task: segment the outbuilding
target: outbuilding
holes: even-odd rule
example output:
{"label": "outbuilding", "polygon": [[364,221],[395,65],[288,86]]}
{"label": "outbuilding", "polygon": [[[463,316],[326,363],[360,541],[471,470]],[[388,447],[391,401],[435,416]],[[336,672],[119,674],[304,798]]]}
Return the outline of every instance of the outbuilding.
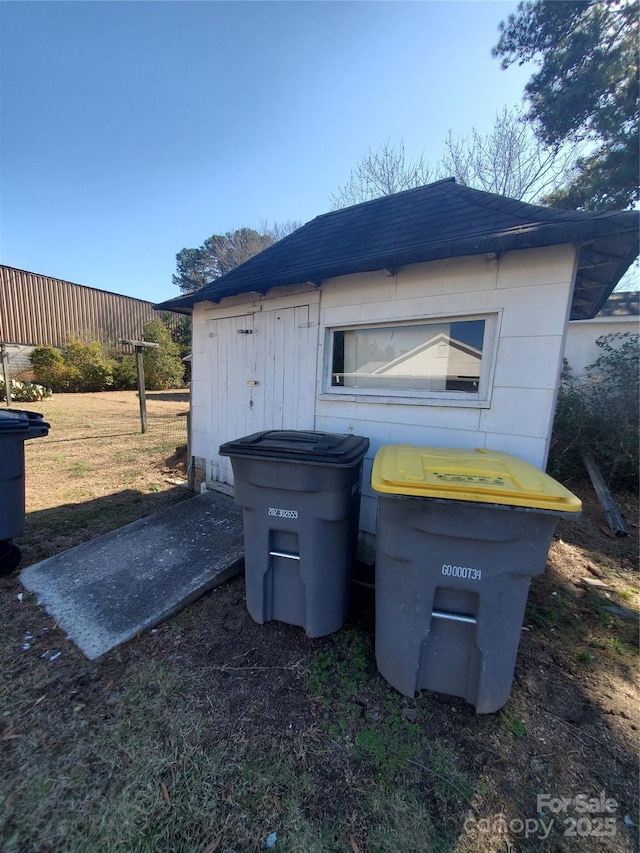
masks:
{"label": "outbuilding", "polygon": [[223,442],[265,429],[304,429],[359,434],[371,439],[364,471],[360,528],[366,539],[375,531],[376,499],[368,484],[372,459],[382,444],[405,442],[425,446],[498,449],[545,469],[568,322],[595,316],[638,253],[639,217],[636,211],[596,213],[546,208],[465,187],[450,179],[322,215],[202,289],[161,304],[160,309],[193,313],[193,344],[191,445],[197,480],[222,489],[233,484],[232,466],[217,451]]}

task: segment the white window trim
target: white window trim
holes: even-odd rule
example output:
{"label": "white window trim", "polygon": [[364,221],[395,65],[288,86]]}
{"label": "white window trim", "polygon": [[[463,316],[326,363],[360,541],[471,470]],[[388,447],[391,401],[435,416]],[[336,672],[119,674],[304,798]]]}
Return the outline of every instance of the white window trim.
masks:
{"label": "white window trim", "polygon": [[[502,309],[485,312],[457,312],[453,314],[406,317],[382,322],[366,322],[326,326],[324,330],[324,357],[322,387],[318,400],[364,403],[384,403],[388,404],[480,408],[490,408],[494,380]],[[479,391],[475,394],[457,391],[414,391],[386,389],[360,389],[332,386],[333,332],[394,327],[406,325],[467,321],[484,319],[485,325]]]}

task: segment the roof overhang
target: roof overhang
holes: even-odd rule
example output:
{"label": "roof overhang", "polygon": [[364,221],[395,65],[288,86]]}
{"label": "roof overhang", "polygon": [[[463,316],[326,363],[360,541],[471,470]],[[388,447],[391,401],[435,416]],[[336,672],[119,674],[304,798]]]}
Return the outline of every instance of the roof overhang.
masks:
{"label": "roof overhang", "polygon": [[[188,314],[197,303],[204,301],[213,303],[245,293],[263,294],[276,287],[311,282],[318,287],[328,279],[384,269],[396,271],[402,267],[432,261],[547,247],[572,244],[577,250],[576,278],[570,319],[588,319],[596,315],[638,254],[640,218],[637,211],[594,213],[546,209],[453,185],[439,188],[440,193],[447,192],[470,197],[479,211],[475,221],[470,215],[465,230],[449,235],[427,227],[399,235],[392,248],[377,250],[377,240],[359,241],[356,214],[366,215],[368,206],[387,203],[391,197],[321,216],[200,290],[161,303],[157,308]],[[495,206],[507,207],[502,220],[514,222],[513,226],[500,227],[497,221],[490,221],[485,231],[482,217]],[[340,246],[326,237],[341,224],[353,228],[353,239]]]}

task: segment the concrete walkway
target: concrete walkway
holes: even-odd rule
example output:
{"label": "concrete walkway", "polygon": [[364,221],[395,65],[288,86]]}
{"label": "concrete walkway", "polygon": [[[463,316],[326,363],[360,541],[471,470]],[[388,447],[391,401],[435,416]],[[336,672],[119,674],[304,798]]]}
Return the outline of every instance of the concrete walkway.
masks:
{"label": "concrete walkway", "polygon": [[230,497],[214,492],[208,492],[175,505],[24,569],[19,578],[27,590],[37,595],[37,600],[91,661],[163,621],[208,590],[222,583],[240,571],[244,554],[242,512]]}

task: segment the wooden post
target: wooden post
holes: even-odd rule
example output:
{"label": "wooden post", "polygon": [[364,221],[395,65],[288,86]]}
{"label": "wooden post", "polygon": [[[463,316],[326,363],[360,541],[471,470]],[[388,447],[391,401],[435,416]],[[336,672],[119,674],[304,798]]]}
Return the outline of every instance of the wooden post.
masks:
{"label": "wooden post", "polygon": [[186,413],[187,431],[187,472],[188,488],[192,491],[194,491],[194,478],[195,474],[194,467],[194,461],[191,454],[192,443],[191,440],[191,409]]}
{"label": "wooden post", "polygon": [[9,408],[11,405],[11,393],[9,372],[8,357],[7,346],[3,341],[0,345],[1,351],[3,374],[5,386],[5,394],[6,404]]}
{"label": "wooden post", "polygon": [[124,339],[120,339],[120,343],[126,344],[134,346],[136,355],[136,363],[138,390],[140,408],[141,428],[142,434],[146,433],[147,429],[146,396],[144,376],[144,369],[143,356],[144,348],[159,348],[159,344],[151,342],[139,341]]}
{"label": "wooden post", "polygon": [[606,517],[609,526],[613,533],[618,537],[622,537],[628,535],[628,529],[618,507],[615,502],[605,482],[592,454],[586,447],[581,450],[582,458]]}
{"label": "wooden post", "polygon": [[140,345],[135,346],[136,356],[136,362],[139,402],[140,407],[141,429],[142,434],[146,433],[147,428],[146,400],[144,374],[143,349]]}

